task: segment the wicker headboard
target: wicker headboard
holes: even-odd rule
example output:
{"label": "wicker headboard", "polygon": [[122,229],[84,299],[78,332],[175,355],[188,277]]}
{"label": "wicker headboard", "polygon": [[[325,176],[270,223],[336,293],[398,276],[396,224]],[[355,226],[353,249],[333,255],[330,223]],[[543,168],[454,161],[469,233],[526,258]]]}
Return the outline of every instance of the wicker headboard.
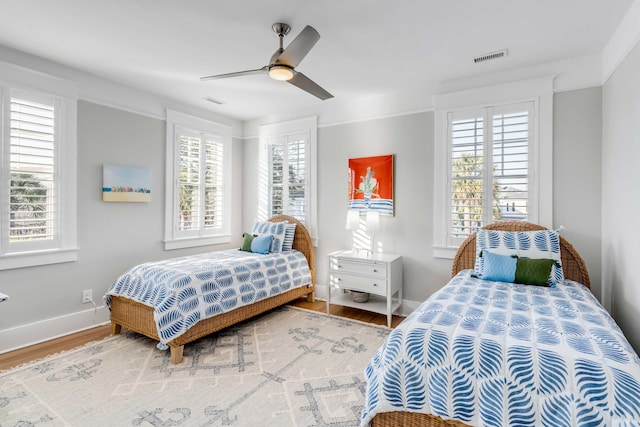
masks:
{"label": "wicker headboard", "polygon": [[305,256],[309,265],[312,283],[315,287],[315,256],[312,241],[309,232],[303,224],[295,218],[287,215],[275,215],[267,220],[271,222],[280,222],[285,221],[296,224],[293,246],[293,248],[303,253]]}
{"label": "wicker headboard", "polygon": [[[562,267],[565,278],[579,282],[590,288],[590,279],[583,259],[569,242],[560,235],[560,244]],[[452,269],[452,277],[456,275],[459,271],[466,269],[473,269],[475,264],[476,250],[476,233],[472,233],[460,246],[454,258]],[[522,231],[545,230],[546,227],[526,222],[514,221],[496,222],[483,227],[485,229],[507,231]]]}

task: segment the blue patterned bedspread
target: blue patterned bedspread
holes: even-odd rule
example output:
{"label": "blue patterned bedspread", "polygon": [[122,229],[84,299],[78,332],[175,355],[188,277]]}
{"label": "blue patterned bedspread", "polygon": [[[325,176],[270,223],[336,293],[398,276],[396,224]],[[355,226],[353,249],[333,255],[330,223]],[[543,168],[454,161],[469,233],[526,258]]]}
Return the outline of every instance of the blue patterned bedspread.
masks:
{"label": "blue patterned bedspread", "polygon": [[144,263],[132,268],[117,279],[107,292],[106,304],[110,307],[110,296],[122,296],[155,308],[154,317],[161,343],[166,344],[184,333],[193,325],[201,320],[312,283],[309,266],[305,257],[301,252],[293,250],[279,253],[257,254],[232,249],[224,251],[213,252],[154,262]]}
{"label": "blue patterned bedspread", "polygon": [[423,303],[394,330],[366,367],[367,389],[361,424],[365,427],[377,412],[407,411],[427,413],[477,426],[640,426],[640,360],[614,321],[585,286],[566,280],[551,288],[486,281],[470,277],[471,269],[457,274],[448,284]]}

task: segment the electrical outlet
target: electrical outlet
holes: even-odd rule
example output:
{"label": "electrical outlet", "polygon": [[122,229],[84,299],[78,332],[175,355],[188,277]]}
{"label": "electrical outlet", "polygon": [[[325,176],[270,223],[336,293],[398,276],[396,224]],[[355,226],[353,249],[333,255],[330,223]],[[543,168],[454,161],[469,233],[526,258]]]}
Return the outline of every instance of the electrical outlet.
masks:
{"label": "electrical outlet", "polygon": [[93,299],[92,290],[83,290],[82,293],[82,303],[92,303]]}

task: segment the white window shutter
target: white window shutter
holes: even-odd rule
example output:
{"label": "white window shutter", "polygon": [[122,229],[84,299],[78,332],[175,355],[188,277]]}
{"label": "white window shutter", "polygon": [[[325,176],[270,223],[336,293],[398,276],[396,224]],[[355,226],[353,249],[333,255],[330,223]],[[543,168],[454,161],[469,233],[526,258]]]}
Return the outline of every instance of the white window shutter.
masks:
{"label": "white window shutter", "polygon": [[10,154],[9,158],[10,178],[10,204],[9,239],[11,245],[22,243],[40,241],[52,241],[57,239],[59,219],[58,209],[56,149],[57,138],[55,102],[51,101],[47,103],[12,97],[10,116]]}
{"label": "white window shutter", "polygon": [[533,108],[532,103],[525,103],[455,112],[449,114],[448,129],[450,153],[449,188],[450,215],[449,222],[449,245],[457,246],[469,235],[486,224],[497,221],[511,221],[528,220],[529,188],[530,175],[529,148],[530,144],[529,123]]}

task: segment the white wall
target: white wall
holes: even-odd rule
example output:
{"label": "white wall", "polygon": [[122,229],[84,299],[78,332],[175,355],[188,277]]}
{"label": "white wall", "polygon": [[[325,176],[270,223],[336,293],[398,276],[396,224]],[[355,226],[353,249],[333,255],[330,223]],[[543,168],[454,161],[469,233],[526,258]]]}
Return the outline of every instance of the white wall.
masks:
{"label": "white wall", "polygon": [[640,352],[640,298],[637,263],[640,258],[640,223],[637,219],[640,208],[640,191],[637,186],[640,181],[640,87],[637,80],[640,75],[640,44],[636,44],[629,54],[604,85],[603,92],[602,193],[602,230],[603,242],[602,253],[603,271],[602,278],[604,303],[636,350]]}
{"label": "white wall", "polygon": [[597,298],[601,299],[601,206],[602,194],[601,190],[602,90],[600,86],[593,88],[554,94],[554,127],[553,162],[554,195],[553,223],[555,227],[564,226],[563,236],[571,242],[585,260],[590,277],[592,291]]}

